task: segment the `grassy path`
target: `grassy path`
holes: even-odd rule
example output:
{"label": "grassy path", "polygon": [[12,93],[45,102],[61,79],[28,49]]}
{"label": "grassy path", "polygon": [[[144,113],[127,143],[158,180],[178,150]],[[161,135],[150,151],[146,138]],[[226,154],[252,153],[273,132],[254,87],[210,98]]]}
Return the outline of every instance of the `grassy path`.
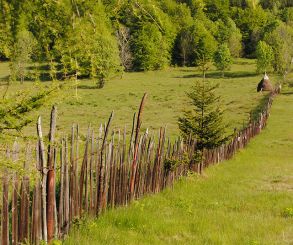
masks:
{"label": "grassy path", "polygon": [[246,150],[241,152],[232,160],[206,170],[205,175],[200,177],[192,175],[176,184],[173,190],[167,190],[157,195],[150,196],[135,202],[127,208],[120,208],[108,212],[99,219],[82,224],[73,231],[65,244],[191,244],[293,244],[293,217],[286,217],[285,212],[287,208],[293,208],[293,93],[281,94],[275,101],[267,128],[249,144]]}

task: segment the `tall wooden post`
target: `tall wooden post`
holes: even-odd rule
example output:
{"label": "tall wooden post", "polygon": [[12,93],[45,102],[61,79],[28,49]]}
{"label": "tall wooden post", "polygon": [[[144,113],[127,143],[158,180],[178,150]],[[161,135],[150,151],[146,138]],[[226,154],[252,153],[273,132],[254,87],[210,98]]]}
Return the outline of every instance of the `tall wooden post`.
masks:
{"label": "tall wooden post", "polygon": [[50,125],[49,139],[48,154],[48,161],[47,166],[48,170],[47,183],[47,218],[48,242],[49,242],[54,238],[54,234],[55,228],[54,229],[55,221],[54,213],[55,211],[55,181],[54,160],[54,149],[55,135],[56,127],[57,109],[54,105],[51,112]]}

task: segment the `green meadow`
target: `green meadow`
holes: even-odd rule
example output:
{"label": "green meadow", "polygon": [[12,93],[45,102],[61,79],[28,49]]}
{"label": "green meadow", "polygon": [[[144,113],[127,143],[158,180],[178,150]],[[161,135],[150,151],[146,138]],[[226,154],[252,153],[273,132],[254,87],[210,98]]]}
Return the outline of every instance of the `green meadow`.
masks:
{"label": "green meadow", "polygon": [[[108,211],[97,219],[90,218],[79,221],[75,224],[64,244],[218,244],[293,244],[293,205],[293,163],[293,132],[292,127],[293,107],[288,105],[293,104],[293,89],[287,85],[282,94],[275,99],[267,128],[231,160],[209,168],[200,176],[192,174],[176,183],[172,189],[168,189],[157,195],[150,195],[133,202],[127,207],[121,207]],[[49,100],[44,107],[29,116],[36,119],[38,115],[42,115],[45,134],[48,130],[50,109],[53,103],[58,106],[58,137],[69,133],[72,123],[78,123],[84,135],[89,124],[96,129],[107,120],[110,113],[114,110],[113,130],[126,127],[130,131],[133,113],[137,111],[142,95],[147,91],[148,97],[143,116],[143,130],[149,128],[154,134],[162,126],[167,126],[169,137],[174,138],[179,135],[177,120],[184,110],[190,108],[186,96],[195,81],[201,79],[201,72],[193,68],[170,68],[162,71],[138,73],[126,73],[121,77],[111,78],[103,89],[96,89],[94,80],[82,80],[78,81],[77,98],[75,85],[59,92],[57,96]],[[212,67],[206,76],[210,82],[219,84],[218,94],[222,97],[222,107],[225,111],[224,118],[228,125],[227,132],[231,132],[235,128],[241,128],[247,121],[252,110],[254,112],[266,93],[256,93],[256,86],[262,76],[255,73],[255,60],[237,59],[224,78]],[[8,97],[17,91],[28,90],[35,92],[38,88],[51,86],[51,82],[43,82],[38,85],[28,81],[23,85],[15,83],[8,88]],[[24,129],[21,136],[36,136],[34,121]],[[7,73],[8,63],[1,63],[0,70],[3,85]],[[278,76],[269,75],[273,83],[280,81]],[[5,86],[1,86],[1,92],[5,91]],[[293,79],[291,74],[288,79]]]}
{"label": "green meadow", "polygon": [[151,244],[243,244],[293,244],[293,132],[292,128],[293,108],[293,89],[285,91],[275,99],[267,127],[261,134],[252,140],[246,149],[238,153],[233,159],[211,167],[205,171],[201,177],[194,174],[177,182],[173,189],[168,189],[159,194],[151,195],[134,202],[127,207],[123,207],[108,211],[96,220],[90,219],[75,225],[64,244],[115,244],[124,245]]}
{"label": "green meadow", "polygon": [[[44,132],[48,132],[50,109],[53,104],[57,105],[58,111],[58,117],[57,126],[59,135],[69,134],[72,123],[78,123],[81,129],[81,134],[86,134],[87,128],[89,124],[97,130],[100,124],[106,122],[112,110],[114,110],[114,118],[112,126],[112,130],[124,129],[125,125],[129,133],[131,129],[133,113],[137,111],[139,106],[140,101],[144,93],[148,93],[146,104],[143,115],[143,121],[142,130],[148,129],[155,134],[160,127],[167,127],[168,135],[172,138],[176,138],[179,134],[177,122],[179,116],[182,115],[183,111],[190,108],[186,94],[192,87],[194,82],[201,79],[201,72],[195,68],[169,68],[162,71],[136,72],[125,73],[121,76],[114,77],[108,81],[103,89],[96,89],[94,80],[79,80],[77,86],[77,98],[75,81],[67,82],[70,86],[59,92],[57,96],[50,98],[46,105],[31,115],[33,122],[23,129],[21,136],[36,136],[35,123],[38,115],[42,115]],[[227,133],[232,132],[234,128],[241,128],[244,123],[248,121],[249,113],[256,107],[263,96],[263,94],[256,93],[256,87],[263,75],[255,74],[255,61],[246,59],[237,59],[234,63],[231,70],[227,72],[224,78],[212,66],[208,72],[207,79],[214,84],[219,84],[218,95],[222,96],[222,109],[225,110],[224,117],[227,126]],[[27,80],[23,85],[14,82],[8,89],[8,96],[18,91],[29,90],[33,92],[44,87],[50,87],[52,82],[48,81],[44,81],[37,85]],[[0,80],[2,80],[2,85],[0,88],[0,94],[3,94],[6,88],[4,80],[9,74],[7,62],[0,64]],[[271,76],[272,82],[275,83],[279,81],[278,76]]]}

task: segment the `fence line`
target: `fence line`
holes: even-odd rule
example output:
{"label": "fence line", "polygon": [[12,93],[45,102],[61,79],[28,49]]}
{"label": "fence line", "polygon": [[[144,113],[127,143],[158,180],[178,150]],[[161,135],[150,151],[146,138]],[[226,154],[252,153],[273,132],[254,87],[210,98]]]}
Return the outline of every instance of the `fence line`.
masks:
{"label": "fence line", "polygon": [[[147,193],[156,193],[167,187],[171,187],[180,177],[185,176],[191,169],[199,172],[210,165],[231,159],[238,150],[244,148],[253,137],[260,133],[266,125],[273,99],[277,92],[277,90],[269,95],[267,101],[257,119],[252,121],[235,135],[231,141],[214,149],[204,150],[202,163],[193,162],[193,156],[197,148],[196,141],[190,138],[185,141],[179,137],[173,144],[167,139],[165,127],[160,129],[158,140],[148,134],[148,130],[140,135],[141,117],[146,95],[142,99],[138,115],[134,114],[129,146],[126,145],[126,127],[121,134],[108,136],[113,116],[112,112],[106,125],[100,128],[97,134],[89,127],[84,146],[83,156],[79,157],[80,142],[78,125],[72,125],[70,138],[63,137],[59,143],[55,138],[57,110],[54,106],[51,113],[49,141],[47,147],[44,143],[40,116],[37,125],[38,141],[35,147],[28,146],[26,149],[24,165],[24,174],[21,178],[12,170],[5,169],[1,179],[2,189],[1,220],[1,245],[25,243],[40,244],[41,240],[49,242],[55,239],[61,239],[68,233],[73,221],[86,214],[97,216],[101,215],[106,209],[128,204],[132,200],[140,197]],[[6,152],[6,158],[14,163],[19,159],[20,148],[16,141],[10,151],[9,147]],[[34,168],[37,178],[29,177],[26,173],[29,168]]]}

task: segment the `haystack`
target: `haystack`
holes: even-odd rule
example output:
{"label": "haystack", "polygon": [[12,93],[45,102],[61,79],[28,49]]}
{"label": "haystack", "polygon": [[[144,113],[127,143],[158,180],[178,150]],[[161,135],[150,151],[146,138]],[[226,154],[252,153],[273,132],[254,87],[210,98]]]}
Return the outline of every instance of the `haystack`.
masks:
{"label": "haystack", "polygon": [[273,91],[273,87],[270,81],[268,76],[267,75],[266,73],[263,78],[259,83],[257,87],[257,92],[264,91]]}

